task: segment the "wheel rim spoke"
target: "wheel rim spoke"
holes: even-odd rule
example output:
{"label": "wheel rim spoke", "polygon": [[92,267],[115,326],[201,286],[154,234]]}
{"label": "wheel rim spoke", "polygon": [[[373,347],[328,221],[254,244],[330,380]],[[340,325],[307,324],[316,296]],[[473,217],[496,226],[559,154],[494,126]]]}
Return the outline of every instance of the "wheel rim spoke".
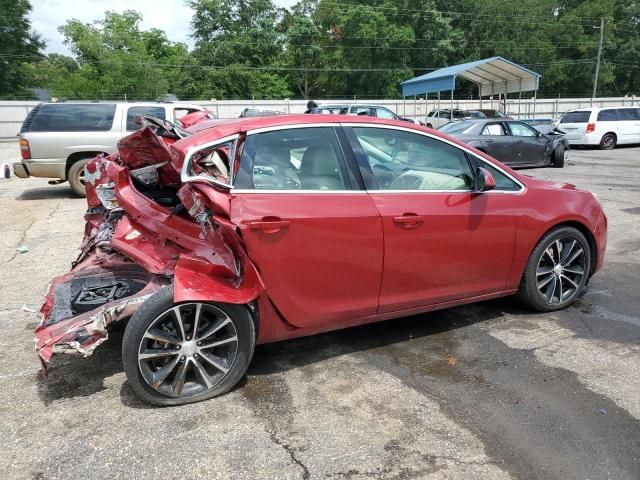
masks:
{"label": "wheel rim spoke", "polygon": [[536,275],[539,276],[551,274],[554,272],[553,268],[544,268],[538,267],[537,272],[536,270]]}
{"label": "wheel rim spoke", "polygon": [[154,373],[153,378],[151,385],[155,388],[159,387],[174,370],[178,364],[180,359],[177,355],[175,358],[159,370]]}
{"label": "wheel rim spoke", "polygon": [[582,248],[579,248],[570,258],[570,259],[565,262],[564,263],[565,266],[570,266],[577,258],[581,256],[584,252]]}
{"label": "wheel rim spoke", "polygon": [[180,343],[180,339],[166,332],[160,330],[154,329],[156,330],[148,330],[143,337],[153,340],[173,345]]}
{"label": "wheel rim spoke", "polygon": [[550,281],[554,279],[555,277],[552,273],[549,277],[542,281],[538,283],[538,289],[541,290],[547,285],[548,285]]}
{"label": "wheel rim spoke", "polygon": [[182,340],[186,340],[186,336],[182,317],[179,306],[177,306],[172,309],[182,337]]}
{"label": "wheel rim spoke", "polygon": [[564,249],[566,251],[564,251],[560,260],[560,263],[566,263],[566,259],[568,258],[576,244],[577,243],[575,239],[573,239],[570,245]]}
{"label": "wheel rim spoke", "polygon": [[563,268],[563,271],[566,272],[578,275],[582,275],[584,274],[584,270],[583,269],[573,268],[565,268],[567,267]]}
{"label": "wheel rim spoke", "polygon": [[547,303],[551,303],[556,289],[557,280],[555,274],[553,277],[552,275],[551,283],[547,289],[545,296]]}
{"label": "wheel rim spoke", "polygon": [[211,358],[206,354],[202,352],[201,357],[202,358],[217,369],[225,374],[227,373],[229,369],[225,367],[216,361]]}
{"label": "wheel rim spoke", "polygon": [[171,390],[174,396],[179,396],[184,386],[188,367],[189,361],[183,361],[180,365],[173,382],[171,386]]}
{"label": "wheel rim spoke", "polygon": [[199,375],[203,381],[204,381],[207,388],[208,389],[212,388],[214,384],[213,383],[210,376],[208,374],[202,364],[196,359],[193,362],[196,369]]}
{"label": "wheel rim spoke", "polygon": [[563,299],[564,293],[563,291],[562,278],[563,277],[559,276],[556,282],[559,289],[558,299],[558,303],[561,303]]}
{"label": "wheel rim spoke", "polygon": [[194,316],[194,322],[193,327],[192,334],[194,338],[197,338],[197,334],[199,326],[200,319],[201,313],[201,309],[202,305],[198,303],[196,306],[196,310]]}
{"label": "wheel rim spoke", "polygon": [[147,350],[144,352],[139,354],[139,360],[145,360],[154,359],[174,355],[178,355],[177,351],[165,349],[157,349],[155,350]]}
{"label": "wheel rim spoke", "polygon": [[229,318],[225,318],[224,320],[210,328],[210,329],[201,336],[198,339],[202,341],[203,340],[209,337],[217,332],[227,325],[231,323],[231,321]]}
{"label": "wheel rim spoke", "polygon": [[572,285],[575,289],[579,288],[579,285],[573,280],[569,277],[565,275],[561,275],[561,279],[562,278],[572,284]]}
{"label": "wheel rim spoke", "polygon": [[235,336],[224,339],[205,345],[201,346],[201,350],[213,348],[233,342],[237,342],[237,336],[233,335]]}

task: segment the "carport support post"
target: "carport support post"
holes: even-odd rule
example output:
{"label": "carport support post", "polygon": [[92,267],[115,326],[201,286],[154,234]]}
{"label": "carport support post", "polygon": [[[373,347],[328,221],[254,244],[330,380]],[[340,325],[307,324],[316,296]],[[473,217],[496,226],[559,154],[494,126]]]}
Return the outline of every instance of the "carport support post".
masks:
{"label": "carport support post", "polygon": [[503,111],[506,115],[507,113],[507,94],[506,90],[505,90],[503,98]]}
{"label": "carport support post", "polygon": [[532,119],[534,119],[535,121],[536,111],[536,106],[537,94],[537,90],[534,90],[534,94],[533,111],[533,115]]}
{"label": "carport support post", "polygon": [[454,93],[454,91],[452,88],[451,92],[450,109],[451,120],[453,121],[453,109],[454,101],[453,97]]}
{"label": "carport support post", "polygon": [[518,101],[518,118],[520,121],[521,117],[521,100],[522,96],[521,81],[520,82],[520,87]]}
{"label": "carport support post", "polygon": [[482,109],[482,85],[478,83],[478,85],[477,83],[478,89],[479,99],[480,109]]}

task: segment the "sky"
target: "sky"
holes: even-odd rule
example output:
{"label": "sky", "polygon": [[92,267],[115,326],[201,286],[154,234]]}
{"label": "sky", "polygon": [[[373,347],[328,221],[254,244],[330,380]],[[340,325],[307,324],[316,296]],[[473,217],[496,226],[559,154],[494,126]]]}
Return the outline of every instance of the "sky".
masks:
{"label": "sky", "polygon": [[[165,31],[170,40],[184,42],[191,48],[194,42],[189,38],[192,10],[184,5],[184,0],[137,0],[133,2],[129,0],[31,0],[32,10],[30,17],[32,28],[42,36],[46,43],[45,53],[58,53],[70,55],[70,50],[63,44],[64,38],[58,31],[58,27],[64,24],[67,20],[76,19],[88,24],[104,17],[104,12],[108,10],[120,12],[129,9],[135,10],[142,14],[141,29],[158,28]],[[297,2],[297,0],[274,0],[275,4],[282,7],[289,7]]]}

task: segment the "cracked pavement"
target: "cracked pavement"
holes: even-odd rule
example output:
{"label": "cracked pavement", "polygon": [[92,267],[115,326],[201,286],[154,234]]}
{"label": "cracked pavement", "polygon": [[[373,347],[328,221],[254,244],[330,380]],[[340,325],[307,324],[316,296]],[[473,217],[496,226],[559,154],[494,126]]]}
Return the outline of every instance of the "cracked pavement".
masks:
{"label": "cracked pavement", "polygon": [[[78,252],[83,226],[84,200],[72,197],[67,185],[49,186],[44,179],[0,180],[0,407],[3,428],[0,440],[0,469],[5,479],[120,478],[144,477],[230,479],[469,479],[535,478],[558,479],[640,478],[640,214],[640,148],[621,148],[614,151],[572,150],[566,169],[529,169],[525,174],[569,182],[597,193],[608,215],[610,234],[605,268],[592,280],[589,291],[570,309],[550,314],[528,312],[514,299],[504,299],[258,347],[247,376],[231,393],[204,403],[171,408],[154,408],[140,402],[127,387],[120,360],[121,328],[88,359],[66,356],[56,357],[47,382],[36,379],[39,363],[33,350],[32,332],[39,318],[28,309],[38,309],[49,279],[66,271]],[[16,143],[0,144],[0,161],[14,160],[20,155]],[[15,252],[24,243],[28,253]]]}

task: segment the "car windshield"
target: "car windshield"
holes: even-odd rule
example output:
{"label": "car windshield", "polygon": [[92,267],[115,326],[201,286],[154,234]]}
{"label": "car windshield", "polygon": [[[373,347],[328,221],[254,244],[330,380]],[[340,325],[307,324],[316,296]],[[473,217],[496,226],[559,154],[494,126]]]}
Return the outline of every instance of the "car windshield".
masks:
{"label": "car windshield", "polygon": [[475,123],[470,121],[462,121],[460,122],[455,122],[449,123],[439,128],[438,130],[449,134],[461,134],[466,132],[473,127]]}
{"label": "car windshield", "polygon": [[574,112],[569,112],[564,115],[559,123],[588,123],[590,117],[591,111],[578,111]]}

